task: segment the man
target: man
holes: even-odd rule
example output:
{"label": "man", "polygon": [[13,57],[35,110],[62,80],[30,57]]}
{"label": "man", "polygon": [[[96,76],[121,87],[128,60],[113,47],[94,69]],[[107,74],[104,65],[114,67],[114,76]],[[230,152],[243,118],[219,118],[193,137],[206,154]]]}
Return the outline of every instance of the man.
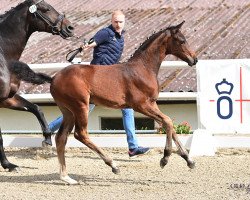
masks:
{"label": "man", "polygon": [[[90,64],[97,65],[110,65],[118,63],[121,57],[123,51],[124,45],[124,38],[123,33],[124,35],[125,16],[122,11],[118,10],[112,13],[111,24],[107,27],[100,30],[95,34],[91,43],[84,46],[84,50],[91,48],[94,48],[93,55],[93,59]],[[141,147],[138,145],[138,141],[135,132],[134,112],[132,108],[122,109],[123,121],[123,125],[127,136],[127,140],[129,149],[128,153],[130,157],[135,157],[138,155],[146,154],[149,150],[149,148]],[[62,122],[62,117],[59,117],[54,121],[49,124],[50,129],[53,131],[57,130]],[[90,104],[90,113],[96,105]]]}

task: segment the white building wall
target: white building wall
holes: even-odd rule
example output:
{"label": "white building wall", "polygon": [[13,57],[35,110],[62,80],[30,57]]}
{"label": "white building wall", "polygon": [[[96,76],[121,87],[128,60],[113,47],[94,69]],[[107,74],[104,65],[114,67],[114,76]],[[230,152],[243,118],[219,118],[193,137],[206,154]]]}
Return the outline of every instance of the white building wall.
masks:
{"label": "white building wall", "polygon": [[[7,109],[0,109],[0,125],[2,132],[7,131],[35,131],[37,132],[41,130],[38,121],[34,115],[30,113],[26,112],[18,111]],[[196,104],[194,103],[192,104],[179,104],[159,105],[160,110],[167,115],[173,119],[174,119],[175,123],[180,123],[184,121],[189,122],[193,129],[197,129],[198,124],[197,115],[197,111]],[[100,130],[100,117],[121,117],[121,111],[113,109],[96,106],[92,113],[90,114],[89,119],[89,123],[88,130]],[[45,116],[48,122],[52,121],[52,120],[61,115],[59,109],[55,106],[41,106],[41,108],[45,114]],[[135,117],[142,117],[143,115],[139,113],[135,113]]]}

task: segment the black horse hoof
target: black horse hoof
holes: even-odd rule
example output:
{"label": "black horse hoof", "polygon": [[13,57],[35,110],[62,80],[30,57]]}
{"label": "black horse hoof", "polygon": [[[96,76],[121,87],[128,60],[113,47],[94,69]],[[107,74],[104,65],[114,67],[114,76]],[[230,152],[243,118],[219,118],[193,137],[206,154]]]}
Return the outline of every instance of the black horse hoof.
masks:
{"label": "black horse hoof", "polygon": [[187,163],[187,165],[190,169],[194,169],[195,167],[195,162],[193,161],[191,161]]}
{"label": "black horse hoof", "polygon": [[52,146],[52,143],[51,138],[46,138],[46,139],[42,141],[42,147],[47,147]]}
{"label": "black horse hoof", "polygon": [[9,168],[9,170],[7,171],[12,172],[20,172],[22,170],[17,166],[13,168]]}
{"label": "black horse hoof", "polygon": [[117,166],[117,168],[112,168],[112,172],[115,174],[120,174],[120,170]]}
{"label": "black horse hoof", "polygon": [[168,160],[163,158],[160,160],[160,167],[163,169],[168,162]]}
{"label": "black horse hoof", "polygon": [[19,166],[16,165],[8,162],[8,163],[1,164],[3,165],[1,166],[5,169],[8,169],[9,172],[16,172],[20,171],[20,170]]}

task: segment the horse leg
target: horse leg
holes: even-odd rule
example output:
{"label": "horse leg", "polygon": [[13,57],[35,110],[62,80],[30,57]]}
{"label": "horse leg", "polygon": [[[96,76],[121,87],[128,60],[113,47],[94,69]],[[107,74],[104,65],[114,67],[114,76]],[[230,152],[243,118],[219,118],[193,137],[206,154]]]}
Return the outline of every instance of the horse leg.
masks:
{"label": "horse leg", "polygon": [[12,171],[16,171],[20,168],[17,165],[13,164],[8,161],[4,151],[3,144],[3,142],[1,130],[0,128],[0,160],[1,164],[4,169],[9,169],[10,173]]}
{"label": "horse leg", "polygon": [[63,120],[62,124],[57,133],[55,137],[56,146],[59,164],[60,164],[60,169],[59,173],[60,175],[60,179],[67,183],[73,185],[73,184],[77,184],[79,183],[75,180],[69,177],[66,169],[65,152],[65,147],[67,140],[68,135],[72,130],[74,126],[74,116],[68,111],[61,108],[61,110],[63,113]]}
{"label": "horse leg", "polygon": [[23,98],[17,94],[16,94],[11,98],[4,100],[6,101],[0,102],[0,107],[8,108],[10,109],[22,111],[25,111],[33,113],[37,118],[40,124],[41,128],[43,132],[43,137],[44,135],[45,139],[42,143],[44,147],[45,146],[52,145],[51,136],[51,131],[48,126],[48,124],[45,118],[43,113],[40,109],[38,105],[34,104]]}
{"label": "horse leg", "polygon": [[140,103],[140,107],[137,107],[133,109],[155,120],[160,124],[162,125],[166,132],[166,144],[164,150],[164,155],[160,162],[160,166],[163,168],[168,162],[170,155],[171,157],[172,151],[172,139],[173,125],[172,121],[169,117],[164,115],[158,108],[157,104],[155,102],[152,102],[148,103]]}
{"label": "horse leg", "polygon": [[173,139],[179,151],[178,152],[178,153],[182,158],[186,160],[188,167],[192,169],[195,167],[195,162],[191,160],[189,156],[188,157],[188,153],[179,140],[179,139],[175,131],[173,133]]}
{"label": "horse leg", "polygon": [[141,103],[139,107],[133,109],[152,118],[162,125],[166,132],[166,145],[164,151],[164,155],[160,162],[160,166],[163,168],[168,162],[168,160],[172,152],[172,137],[177,147],[180,152],[180,156],[186,160],[187,164],[190,168],[194,168],[194,162],[190,159],[188,154],[179,140],[177,135],[174,129],[172,120],[167,116],[162,113],[159,109],[156,103],[157,102],[150,102],[146,103]]}
{"label": "horse leg", "polygon": [[111,158],[100,148],[93,143],[90,139],[87,131],[88,113],[89,106],[88,105],[88,104],[82,106],[82,109],[75,109],[74,115],[77,116],[75,123],[75,130],[74,137],[78,140],[84,144],[99,155],[105,163],[106,164],[112,168],[112,172],[116,174],[120,174],[120,170],[116,163],[114,162],[112,158]]}
{"label": "horse leg", "polygon": [[7,68],[7,64],[6,66],[5,60],[2,56],[2,54],[0,54],[0,61],[1,59],[0,66],[0,102],[1,102],[8,98],[10,91],[10,74],[8,69]]}
{"label": "horse leg", "polygon": [[82,129],[80,132],[80,130],[77,126],[77,129],[74,134],[74,137],[88,147],[99,155],[105,163],[106,164],[112,168],[112,172],[115,174],[119,174],[120,172],[120,170],[118,166],[113,160],[113,159],[108,156],[104,151],[93,143],[90,139],[88,135],[87,130]]}

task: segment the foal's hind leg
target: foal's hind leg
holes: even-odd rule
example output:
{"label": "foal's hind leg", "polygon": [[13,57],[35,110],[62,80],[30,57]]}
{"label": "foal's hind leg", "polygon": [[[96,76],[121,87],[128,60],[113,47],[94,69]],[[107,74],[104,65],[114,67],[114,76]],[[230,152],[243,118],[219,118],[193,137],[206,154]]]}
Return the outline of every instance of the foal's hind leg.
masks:
{"label": "foal's hind leg", "polygon": [[74,126],[74,117],[69,111],[61,109],[63,112],[63,122],[60,128],[57,133],[55,138],[57,153],[60,166],[60,179],[64,181],[69,184],[77,184],[79,183],[75,180],[69,177],[66,169],[65,152],[65,146],[67,142],[67,138]]}
{"label": "foal's hind leg", "polygon": [[75,132],[74,134],[75,138],[84,144],[92,150],[96,152],[103,160],[105,163],[106,164],[112,168],[112,172],[116,174],[120,174],[120,170],[116,164],[102,149],[98,147],[91,141],[87,132],[88,113],[88,105],[83,105],[82,109],[76,109],[74,113],[76,117],[75,120]]}
{"label": "foal's hind leg", "polygon": [[30,102],[23,98],[17,94],[11,98],[4,100],[6,101],[0,102],[0,107],[8,108],[10,109],[22,111],[25,111],[33,113],[37,118],[41,126],[45,139],[43,142],[43,146],[52,145],[51,136],[51,132],[48,126],[48,124],[45,118],[43,113],[37,105]]}
{"label": "foal's hind leg", "polygon": [[9,162],[6,157],[3,146],[3,142],[1,130],[0,128],[0,160],[1,164],[4,169],[9,169],[10,173],[12,171],[18,170],[19,168],[18,166]]}

